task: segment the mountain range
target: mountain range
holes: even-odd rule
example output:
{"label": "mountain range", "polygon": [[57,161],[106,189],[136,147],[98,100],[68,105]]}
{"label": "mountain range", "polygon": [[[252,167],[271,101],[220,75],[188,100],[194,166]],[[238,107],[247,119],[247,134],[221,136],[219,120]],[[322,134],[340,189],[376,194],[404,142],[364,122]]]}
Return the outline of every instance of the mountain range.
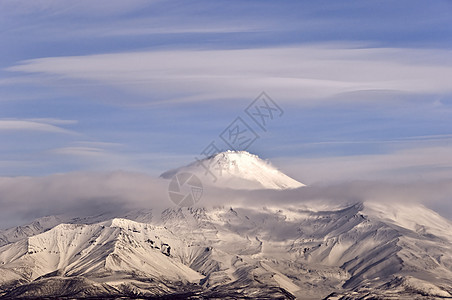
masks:
{"label": "mountain range", "polygon": [[[25,298],[177,298],[200,299],[208,298],[297,299],[415,299],[452,298],[452,223],[435,212],[419,204],[411,204],[353,201],[341,203],[313,202],[301,202],[296,205],[284,205],[276,199],[271,205],[226,204],[209,206],[200,201],[196,206],[188,207],[173,206],[163,209],[155,208],[101,215],[77,217],[63,215],[42,217],[29,224],[0,231],[0,298],[10,299]],[[301,183],[277,170],[274,166],[247,152],[223,152],[200,161],[218,171],[215,183],[199,162],[161,174],[169,180],[181,172],[197,175],[205,188],[215,184],[219,189],[271,191],[307,188]]]}

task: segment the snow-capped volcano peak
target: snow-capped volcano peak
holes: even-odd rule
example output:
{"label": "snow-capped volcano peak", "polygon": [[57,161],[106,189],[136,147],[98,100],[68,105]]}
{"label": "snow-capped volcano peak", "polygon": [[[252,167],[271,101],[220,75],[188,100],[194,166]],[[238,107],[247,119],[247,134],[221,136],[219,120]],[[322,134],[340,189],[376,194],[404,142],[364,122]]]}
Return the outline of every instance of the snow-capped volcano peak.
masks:
{"label": "snow-capped volcano peak", "polygon": [[245,151],[229,151],[222,152],[192,163],[186,166],[163,173],[161,177],[168,179],[179,173],[191,173],[197,175],[203,182],[213,182],[217,185],[222,187],[244,189],[286,189],[297,188],[305,185],[288,176],[278,170],[268,162],[261,159],[258,156]]}

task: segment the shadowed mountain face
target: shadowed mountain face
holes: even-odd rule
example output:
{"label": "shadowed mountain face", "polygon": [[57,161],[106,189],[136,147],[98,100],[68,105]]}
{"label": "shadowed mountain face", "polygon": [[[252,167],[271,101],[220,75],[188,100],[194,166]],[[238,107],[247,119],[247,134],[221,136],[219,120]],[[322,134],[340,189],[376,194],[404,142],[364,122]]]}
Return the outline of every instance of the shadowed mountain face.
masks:
{"label": "shadowed mountain face", "polygon": [[[452,297],[452,224],[434,212],[420,205],[384,205],[368,202],[343,205],[333,204],[278,205],[275,198],[275,205],[263,207],[229,206],[185,208],[131,212],[115,216],[97,216],[90,218],[46,217],[29,224],[0,232],[0,297],[7,298],[47,297],[70,298],[87,298],[91,297],[112,298],[122,297],[135,298],[225,298],[318,299],[325,298],[334,299],[381,298]],[[266,188],[277,181],[278,188],[293,188],[302,184],[288,186],[295,181],[247,153],[227,153],[218,159],[227,166],[235,166],[227,175],[235,180],[244,179],[244,185],[257,182]]]}

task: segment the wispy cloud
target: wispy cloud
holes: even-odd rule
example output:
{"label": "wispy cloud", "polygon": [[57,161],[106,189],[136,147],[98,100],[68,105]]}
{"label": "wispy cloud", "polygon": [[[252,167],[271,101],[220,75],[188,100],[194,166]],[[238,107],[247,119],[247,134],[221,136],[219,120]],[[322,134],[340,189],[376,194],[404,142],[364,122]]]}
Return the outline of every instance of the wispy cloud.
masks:
{"label": "wispy cloud", "polygon": [[48,119],[29,119],[25,120],[9,119],[0,120],[0,131],[9,131],[13,130],[18,131],[39,131],[57,133],[70,134],[72,135],[77,134],[76,132],[59,127],[51,124],[73,124],[77,121],[70,120]]}
{"label": "wispy cloud", "polygon": [[288,173],[294,176],[299,180],[306,183],[320,183],[343,182],[362,179],[363,180],[382,180],[396,182],[400,182],[436,180],[448,179],[452,178],[452,146],[443,144],[442,146],[432,146],[424,145],[416,147],[405,148],[387,153],[380,154],[329,156],[324,156],[316,158],[290,158],[292,157],[275,159]]}
{"label": "wispy cloud", "polygon": [[76,216],[86,214],[90,215],[112,211],[118,211],[125,208],[130,209],[136,207],[144,208],[161,207],[168,204],[166,194],[167,183],[143,174],[118,172],[108,173],[88,173],[73,173],[43,177],[0,177],[0,207],[8,207],[0,211],[0,226],[3,227],[7,224],[19,224],[26,220],[28,221],[39,216],[67,213],[72,213]]}
{"label": "wispy cloud", "polygon": [[106,155],[106,151],[102,149],[98,148],[90,147],[65,147],[63,148],[58,148],[51,151],[52,152],[56,154],[70,155],[79,156],[98,157]]}
{"label": "wispy cloud", "polygon": [[123,144],[117,143],[108,142],[94,141],[77,141],[76,144],[83,147],[91,147],[110,148],[120,148],[124,146]]}
{"label": "wispy cloud", "polygon": [[53,118],[32,118],[26,120],[29,121],[43,123],[57,125],[71,125],[76,124],[79,122],[76,120],[69,120]]}
{"label": "wispy cloud", "polygon": [[[0,228],[20,224],[45,215],[70,214],[77,216],[95,215],[101,213],[118,213],[136,209],[152,209],[156,211],[170,207],[174,207],[168,196],[168,181],[138,173],[126,172],[94,173],[81,172],[39,177],[30,177],[0,178],[0,206],[9,208],[0,211]],[[213,186],[206,188],[199,205],[205,207],[217,206],[222,205],[228,207],[253,207],[276,206],[280,208],[291,206],[299,209],[307,206],[311,209],[327,204],[334,204],[339,206],[347,203],[364,202],[368,201],[375,202],[422,203],[431,207],[442,207],[443,215],[451,215],[452,212],[444,201],[452,192],[451,180],[428,181],[414,181],[402,184],[396,184],[386,181],[358,181],[329,185],[314,185],[293,190],[279,191],[262,190],[254,191],[237,191],[226,189],[218,189]]]}
{"label": "wispy cloud", "polygon": [[[108,36],[122,36],[145,35],[168,34],[191,34],[210,33],[208,34],[217,33],[230,33],[253,32],[261,31],[262,27],[247,24],[241,25],[217,25],[207,26],[192,24],[174,26],[176,25],[157,26],[151,27],[146,24],[135,24],[126,24],[121,28],[117,28],[109,30],[107,29],[101,30],[97,29],[97,35]],[[93,29],[89,29],[91,34],[96,35]]]}
{"label": "wispy cloud", "polygon": [[203,101],[214,99],[252,97],[256,92],[264,89],[284,100],[301,102],[310,99],[326,99],[345,93],[376,90],[410,94],[436,94],[452,92],[449,78],[452,78],[452,64],[447,63],[452,55],[448,50],[432,50],[365,48],[347,45],[333,45],[329,44],[288,48],[248,49],[240,50],[201,50],[136,52],[66,57],[42,58],[25,61],[6,70],[11,71],[52,75],[59,79],[92,81],[142,95],[153,95],[152,101],[159,99],[183,101]]}

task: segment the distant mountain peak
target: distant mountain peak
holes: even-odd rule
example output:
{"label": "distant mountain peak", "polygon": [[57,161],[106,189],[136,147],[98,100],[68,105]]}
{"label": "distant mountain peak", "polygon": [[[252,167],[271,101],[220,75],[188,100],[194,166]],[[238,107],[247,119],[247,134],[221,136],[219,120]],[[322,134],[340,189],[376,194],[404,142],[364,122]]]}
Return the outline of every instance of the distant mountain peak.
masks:
{"label": "distant mountain peak", "polygon": [[246,151],[233,151],[229,150],[227,151],[218,153],[180,168],[174,169],[161,174],[162,178],[169,179],[179,173],[191,173],[201,178],[203,183],[207,183],[212,182],[220,187],[239,189],[289,189],[298,188],[305,185],[288,176],[281,172],[269,162],[262,159],[257,156]]}

